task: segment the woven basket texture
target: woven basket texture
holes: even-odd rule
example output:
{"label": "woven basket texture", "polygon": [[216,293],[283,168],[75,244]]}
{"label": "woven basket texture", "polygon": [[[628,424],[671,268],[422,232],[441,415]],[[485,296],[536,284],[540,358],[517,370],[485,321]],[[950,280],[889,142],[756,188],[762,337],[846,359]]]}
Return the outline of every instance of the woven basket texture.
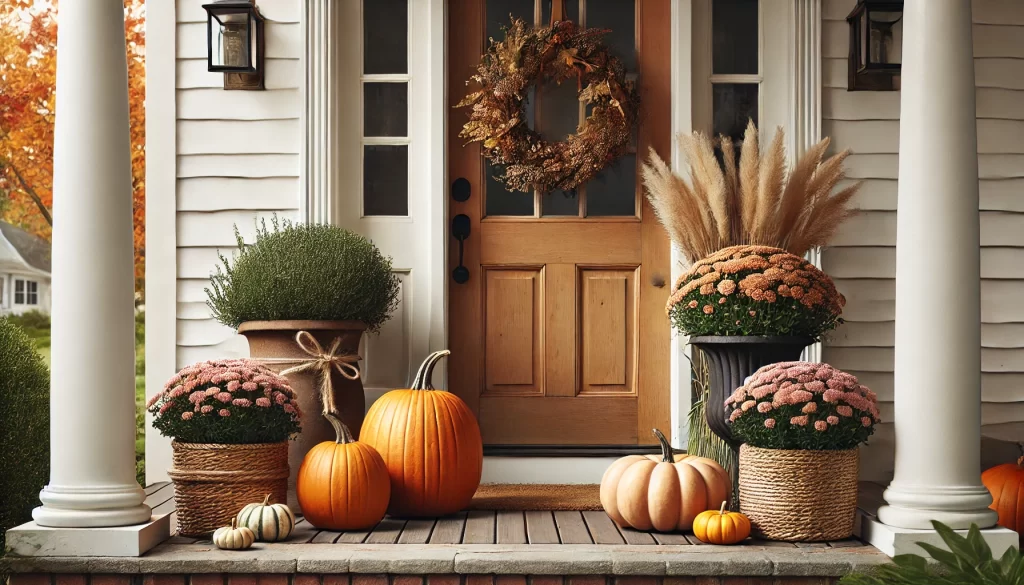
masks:
{"label": "woven basket texture", "polygon": [[743,444],[740,449],[739,462],[739,488],[740,510],[751,519],[753,535],[770,540],[810,542],[850,538],[853,532],[857,501],[859,449],[830,451],[765,449]]}
{"label": "woven basket texture", "polygon": [[229,525],[232,518],[247,504],[262,501],[267,494],[271,494],[271,501],[282,502],[286,500],[289,471],[287,442],[259,444],[202,444],[173,441],[173,466],[168,473],[174,484],[178,531],[179,536],[203,537],[220,527]]}

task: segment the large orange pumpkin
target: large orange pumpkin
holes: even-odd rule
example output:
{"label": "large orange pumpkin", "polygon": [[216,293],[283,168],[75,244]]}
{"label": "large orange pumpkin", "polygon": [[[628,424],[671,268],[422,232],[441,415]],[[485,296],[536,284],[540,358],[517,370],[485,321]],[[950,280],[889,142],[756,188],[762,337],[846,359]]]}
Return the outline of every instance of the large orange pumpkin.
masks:
{"label": "large orange pumpkin", "polygon": [[430,383],[432,371],[436,363],[451,352],[444,350],[430,354],[419,368],[411,388],[392,390],[377,400],[367,412],[359,438],[379,452],[387,466],[391,480],[392,495],[388,513],[398,516],[431,516],[452,514],[468,506],[480,482],[483,462],[482,441],[478,423],[471,410],[458,396],[445,391],[435,390]]}
{"label": "large orange pumpkin", "polygon": [[296,494],[306,520],[317,528],[335,530],[355,530],[373,527],[383,518],[387,508],[391,491],[387,469],[381,456],[369,445],[354,440],[348,428],[333,414],[328,413],[324,415],[335,429],[337,437],[336,442],[326,441],[313,447],[304,458],[297,476]]}
{"label": "large orange pumpkin", "polygon": [[696,516],[728,498],[731,492],[731,481],[727,471],[712,459],[694,456],[673,454],[671,446],[661,432],[655,428],[654,432],[661,446],[661,455],[631,455],[618,460],[607,469],[601,481],[600,498],[604,510],[620,526],[647,531],[651,529],[662,532],[691,530]]}
{"label": "large orange pumpkin", "polygon": [[983,483],[992,495],[993,502],[990,507],[997,512],[999,525],[1021,533],[1021,542],[1024,546],[1024,455],[1018,459],[1016,464],[1002,464],[984,471],[981,477]]}

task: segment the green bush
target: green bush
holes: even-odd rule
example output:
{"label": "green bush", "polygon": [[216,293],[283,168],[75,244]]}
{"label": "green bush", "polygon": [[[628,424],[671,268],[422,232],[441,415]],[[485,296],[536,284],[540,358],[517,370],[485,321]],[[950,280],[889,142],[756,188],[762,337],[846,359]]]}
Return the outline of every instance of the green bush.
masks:
{"label": "green bush", "polygon": [[[8,317],[9,321],[20,327],[27,332],[31,330],[40,330],[45,331],[48,336],[51,324],[50,315],[37,310],[32,310],[19,315],[13,315]],[[33,337],[30,332],[30,337]]]}
{"label": "green bush", "polygon": [[966,537],[958,535],[946,525],[933,521],[934,528],[939,533],[949,550],[944,550],[926,543],[917,543],[938,563],[928,563],[926,559],[917,555],[899,555],[893,558],[893,564],[879,566],[869,574],[858,573],[846,576],[839,582],[845,585],[1024,585],[1024,556],[1018,548],[1011,547],[998,559],[994,558],[990,549],[983,539],[977,525],[972,525]]}
{"label": "green bush", "polygon": [[373,243],[361,236],[339,227],[320,224],[297,224],[276,218],[272,219],[273,231],[268,230],[265,221],[257,227],[255,243],[247,246],[235,227],[239,250],[231,262],[221,255],[222,264],[211,277],[211,288],[206,289],[208,303],[216,320],[233,328],[246,321],[261,320],[356,320],[364,322],[370,331],[375,331],[389,319],[398,302],[400,281],[393,272],[390,258],[383,256]]}
{"label": "green bush", "polygon": [[6,529],[31,520],[31,510],[39,504],[38,495],[49,475],[49,374],[46,366],[34,348],[28,336],[8,319],[0,318],[0,550],[3,550]]}

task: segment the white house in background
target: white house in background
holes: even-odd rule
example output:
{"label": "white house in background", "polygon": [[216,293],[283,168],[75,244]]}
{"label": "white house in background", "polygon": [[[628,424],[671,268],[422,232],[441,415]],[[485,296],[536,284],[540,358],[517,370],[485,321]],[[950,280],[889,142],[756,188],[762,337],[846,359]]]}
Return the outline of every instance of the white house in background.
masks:
{"label": "white house in background", "polygon": [[50,243],[38,237],[8,223],[0,221],[0,315],[20,314],[31,311],[50,312],[51,261]]}

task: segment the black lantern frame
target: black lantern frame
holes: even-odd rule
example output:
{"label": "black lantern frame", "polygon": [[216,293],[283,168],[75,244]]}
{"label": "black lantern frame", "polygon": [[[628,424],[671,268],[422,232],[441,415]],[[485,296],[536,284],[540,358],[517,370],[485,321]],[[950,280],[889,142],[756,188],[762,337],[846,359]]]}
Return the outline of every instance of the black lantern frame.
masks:
{"label": "black lantern frame", "polygon": [[901,63],[874,60],[871,45],[871,22],[883,22],[871,16],[880,13],[896,13],[901,15],[887,24],[894,27],[902,18],[905,3],[901,0],[859,0],[847,18],[850,29],[849,53],[848,62],[848,91],[866,90],[871,91],[891,91],[896,89],[895,79],[901,73]]}
{"label": "black lantern frame", "polygon": [[[224,73],[224,89],[264,89],[264,20],[254,0],[218,0],[201,6],[207,11],[207,45],[208,71]],[[225,57],[221,56],[222,62],[215,64],[215,51],[223,51],[223,47],[215,47],[214,38],[223,28],[244,26],[244,37],[244,48],[239,53],[244,55],[244,63],[224,63]],[[228,22],[233,17],[236,21]]]}

